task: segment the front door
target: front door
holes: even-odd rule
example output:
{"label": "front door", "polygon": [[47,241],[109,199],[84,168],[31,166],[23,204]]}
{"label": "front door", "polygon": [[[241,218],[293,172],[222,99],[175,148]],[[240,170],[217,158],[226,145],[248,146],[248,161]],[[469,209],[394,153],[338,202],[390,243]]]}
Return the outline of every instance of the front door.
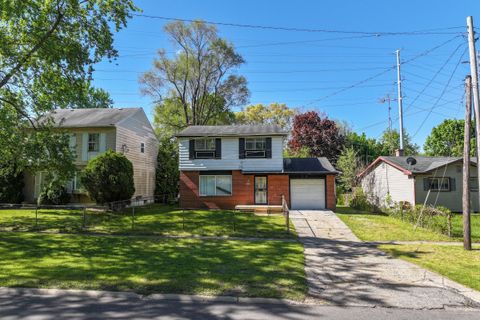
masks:
{"label": "front door", "polygon": [[255,204],[267,204],[267,177],[263,176],[256,176],[255,179]]}

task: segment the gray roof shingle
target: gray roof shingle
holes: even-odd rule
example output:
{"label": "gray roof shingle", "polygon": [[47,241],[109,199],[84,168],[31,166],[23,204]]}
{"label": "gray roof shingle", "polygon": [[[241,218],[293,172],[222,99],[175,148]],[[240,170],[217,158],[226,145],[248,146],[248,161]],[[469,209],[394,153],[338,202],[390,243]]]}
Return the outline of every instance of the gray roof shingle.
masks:
{"label": "gray roof shingle", "polygon": [[276,125],[220,125],[216,126],[190,126],[185,129],[176,135],[179,137],[192,137],[215,136],[232,136],[273,135],[280,135],[285,136],[289,133],[280,127],[282,126]]}
{"label": "gray roof shingle", "polygon": [[339,173],[332,165],[327,158],[323,157],[317,158],[284,158],[284,173],[315,173],[334,174]]}
{"label": "gray roof shingle", "polygon": [[[131,116],[142,108],[110,108],[106,109],[92,108],[82,108],[80,109],[58,109],[47,114],[47,116],[52,118],[56,126],[68,128],[95,127],[107,127],[114,126],[119,122]],[[45,121],[46,117],[41,120]]]}
{"label": "gray roof shingle", "polygon": [[[404,156],[400,157],[392,156],[382,156],[381,158],[415,174],[416,173],[423,173],[431,171],[452,163],[459,161],[463,158],[461,157],[438,157],[416,156]],[[417,162],[415,165],[411,166],[405,161],[410,157],[414,158]],[[470,159],[473,163],[477,162],[475,156]]]}

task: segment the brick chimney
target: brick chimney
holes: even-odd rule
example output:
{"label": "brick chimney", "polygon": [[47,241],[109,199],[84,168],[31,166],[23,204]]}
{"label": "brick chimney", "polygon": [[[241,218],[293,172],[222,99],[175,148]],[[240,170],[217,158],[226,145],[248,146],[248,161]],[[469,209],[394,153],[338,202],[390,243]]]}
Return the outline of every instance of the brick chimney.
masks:
{"label": "brick chimney", "polygon": [[395,152],[395,156],[398,157],[404,156],[404,150],[402,149],[396,149]]}

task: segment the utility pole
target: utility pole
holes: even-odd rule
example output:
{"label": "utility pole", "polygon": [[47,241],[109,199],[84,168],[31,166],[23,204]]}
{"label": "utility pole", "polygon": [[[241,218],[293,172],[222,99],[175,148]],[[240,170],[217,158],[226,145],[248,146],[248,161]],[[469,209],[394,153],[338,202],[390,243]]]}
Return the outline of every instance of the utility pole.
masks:
{"label": "utility pole", "polygon": [[471,242],[470,213],[470,155],[471,113],[471,95],[472,91],[471,80],[471,76],[467,76],[465,79],[465,86],[466,108],[465,116],[464,135],[463,171],[463,181],[462,200],[463,222],[463,234],[464,250],[472,250]]}
{"label": "utility pole", "polygon": [[[476,144],[476,149],[477,159],[480,155],[480,102],[478,83],[478,76],[476,56],[475,41],[475,37],[473,25],[473,20],[472,16],[467,16],[468,41],[469,47],[470,65],[470,69],[472,80],[472,88],[474,108]],[[477,165],[477,172],[478,186],[480,187],[480,165]],[[480,204],[480,188],[477,195],[479,206]]]}
{"label": "utility pole", "polygon": [[399,133],[400,137],[399,146],[399,155],[402,156],[404,155],[404,143],[403,116],[403,101],[401,85],[401,73],[400,54],[400,50],[396,50],[397,70],[397,83],[398,97],[397,97],[399,112]]}
{"label": "utility pole", "polygon": [[387,93],[386,97],[384,97],[378,100],[378,102],[383,104],[383,103],[387,102],[388,104],[388,129],[390,133],[392,129],[391,111],[391,101],[395,101],[397,99],[392,99],[389,93],[388,95]]}

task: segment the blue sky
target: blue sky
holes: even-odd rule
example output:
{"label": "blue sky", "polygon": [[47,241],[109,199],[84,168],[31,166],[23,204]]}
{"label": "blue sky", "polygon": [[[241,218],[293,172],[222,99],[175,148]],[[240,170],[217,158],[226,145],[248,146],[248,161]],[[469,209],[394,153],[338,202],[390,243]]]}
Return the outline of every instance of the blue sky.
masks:
{"label": "blue sky", "polygon": [[[405,129],[421,147],[433,127],[446,118],[463,118],[463,80],[469,69],[466,37],[459,35],[465,31],[466,16],[473,15],[480,27],[480,2],[475,0],[376,1],[372,0],[318,1],[217,1],[211,0],[139,1],[135,3],[148,15],[242,24],[344,31],[378,32],[378,36],[370,37],[354,34],[284,31],[218,26],[219,34],[233,43],[247,62],[236,71],[247,78],[251,95],[250,104],[278,102],[299,108],[303,111],[314,110],[325,113],[331,118],[348,122],[355,131],[364,132],[371,137],[378,138],[388,125],[388,109],[386,104],[378,101],[387,94],[396,99],[396,69],[387,70],[395,65],[395,50],[401,48],[404,98]],[[150,119],[152,115],[151,99],[140,94],[138,79],[140,74],[150,69],[157,50],[163,48],[171,51],[171,45],[163,30],[166,20],[135,17],[129,21],[128,27],[115,35],[115,45],[121,57],[113,63],[101,62],[94,73],[95,85],[108,90],[115,103],[115,107],[143,107]],[[400,32],[433,29],[426,34],[389,35],[385,32]],[[393,127],[398,128],[396,100],[391,102]],[[420,55],[441,44],[445,45],[425,55]],[[363,81],[384,71],[383,75]]]}

